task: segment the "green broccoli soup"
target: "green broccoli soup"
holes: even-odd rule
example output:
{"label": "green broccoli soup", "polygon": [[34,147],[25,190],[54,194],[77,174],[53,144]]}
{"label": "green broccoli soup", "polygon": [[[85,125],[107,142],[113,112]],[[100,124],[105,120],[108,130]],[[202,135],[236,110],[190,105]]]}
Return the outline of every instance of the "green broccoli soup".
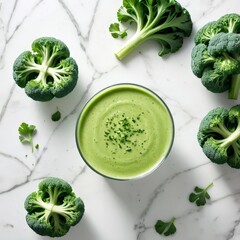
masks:
{"label": "green broccoli soup", "polygon": [[132,84],[120,84],[106,88],[97,94],[86,104],[79,117],[76,129],[76,139],[78,148],[81,155],[87,164],[94,170],[100,174],[113,179],[126,180],[141,177],[153,171],[163,160],[168,154],[172,146],[174,131],[173,121],[170,113],[167,107],[159,97],[149,90],[143,87]]}

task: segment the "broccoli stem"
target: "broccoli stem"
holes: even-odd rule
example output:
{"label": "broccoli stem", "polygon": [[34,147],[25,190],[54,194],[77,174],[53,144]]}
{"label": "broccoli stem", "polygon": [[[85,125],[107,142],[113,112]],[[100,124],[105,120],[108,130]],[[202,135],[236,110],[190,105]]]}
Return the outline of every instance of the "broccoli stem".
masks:
{"label": "broccoli stem", "polygon": [[229,91],[229,93],[228,98],[231,99],[235,99],[235,101],[238,97],[240,88],[240,74],[237,74],[232,76],[231,85]]}
{"label": "broccoli stem", "polygon": [[[146,40],[153,39],[156,37],[157,40],[159,36],[155,36],[156,32],[160,31],[164,29],[172,26],[172,24],[171,22],[172,18],[168,17],[167,21],[159,26],[154,27],[157,23],[157,22],[164,12],[162,9],[160,9],[157,15],[152,22],[148,23],[140,30],[138,29],[134,36],[117,52],[115,54],[118,60],[122,60],[125,57],[136,48],[140,45]],[[151,17],[153,16],[148,16]]]}
{"label": "broccoli stem", "polygon": [[115,57],[116,56],[118,60],[122,60],[125,57],[136,48],[143,43],[146,39],[144,35],[143,36],[143,31],[139,31],[124,45],[123,46],[120,50],[115,53]]}
{"label": "broccoli stem", "polygon": [[[167,6],[162,7],[164,6],[161,5],[158,10],[157,15],[152,19],[153,17],[152,8],[149,8],[149,13],[148,20],[145,26],[143,28],[142,23],[138,20],[142,18],[137,17],[138,23],[138,27],[137,31],[133,37],[117,52],[115,54],[118,60],[122,60],[125,57],[136,48],[140,45],[146,40],[148,39],[148,36],[153,36],[156,32],[168,27],[168,23],[170,27],[171,25],[171,19],[169,16],[166,23],[162,24],[159,27],[157,23],[164,13],[167,7]],[[158,27],[153,27],[156,25]]]}
{"label": "broccoli stem", "polygon": [[64,205],[54,205],[51,210],[52,210],[52,212],[56,213],[65,217],[69,216],[70,218],[71,216],[72,210],[73,212],[75,208],[76,207],[72,206],[65,204],[66,205],[62,204]]}
{"label": "broccoli stem", "polygon": [[228,147],[234,143],[237,142],[237,141],[240,137],[240,123],[239,125],[236,129],[229,137],[225,139],[221,145],[223,146],[221,147]]}
{"label": "broccoli stem", "polygon": [[211,130],[211,134],[212,132],[213,131],[219,134],[225,139],[229,137],[232,133],[233,132],[230,132],[226,126],[222,124],[219,123],[215,128],[214,126]]}

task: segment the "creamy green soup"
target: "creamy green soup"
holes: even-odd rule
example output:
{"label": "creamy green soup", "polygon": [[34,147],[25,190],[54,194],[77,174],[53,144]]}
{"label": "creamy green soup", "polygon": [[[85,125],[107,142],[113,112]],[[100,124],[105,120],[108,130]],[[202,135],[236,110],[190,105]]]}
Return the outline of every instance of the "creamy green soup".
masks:
{"label": "creamy green soup", "polygon": [[172,118],[168,109],[161,99],[152,92],[147,89],[137,85],[129,84],[119,84],[105,89],[93,97],[86,105],[80,115],[77,123],[76,132],[76,139],[78,148],[83,158],[90,167],[100,174],[110,178],[125,180],[143,176],[155,169],[169,153],[173,141],[174,129]]}

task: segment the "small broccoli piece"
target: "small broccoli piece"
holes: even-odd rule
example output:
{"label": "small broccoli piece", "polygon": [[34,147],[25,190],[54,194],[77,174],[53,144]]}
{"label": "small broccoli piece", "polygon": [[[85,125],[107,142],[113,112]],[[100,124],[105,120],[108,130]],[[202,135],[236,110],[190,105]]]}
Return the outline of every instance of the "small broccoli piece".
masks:
{"label": "small broccoli piece", "polygon": [[204,117],[200,124],[197,137],[199,144],[202,148],[206,156],[213,162],[218,164],[222,164],[226,163],[230,166],[234,168],[240,168],[240,105],[236,105],[229,110],[222,107],[219,107],[212,110]]}
{"label": "small broccoli piece", "polygon": [[222,32],[223,27],[222,24],[215,21],[211,21],[213,22],[209,22],[197,31],[196,35],[195,33],[194,41],[196,45],[201,44],[203,44],[207,45],[211,38],[215,36],[217,34],[221,32]]}
{"label": "small broccoli piece", "polygon": [[220,33],[213,37],[209,43],[208,50],[209,54],[216,56],[221,56],[219,57],[218,58],[218,62],[215,63],[215,68],[219,69],[217,71],[222,73],[223,76],[228,76],[226,77],[231,78],[229,89],[229,98],[232,99],[237,99],[238,97],[239,92],[240,88],[240,34],[232,33]]}
{"label": "small broccoli piece", "polygon": [[220,34],[216,34],[214,37],[213,36],[209,42],[208,49],[209,54],[213,56],[216,56],[221,55],[224,53],[232,54],[234,56],[238,57],[240,53],[240,35],[235,33],[218,33]]}
{"label": "small broccoli piece", "polygon": [[201,81],[204,86],[210,91],[214,93],[220,93],[224,92],[228,90],[230,86],[230,81],[228,77],[223,75],[223,74],[217,72],[217,71],[210,68],[205,68],[202,75]]}
{"label": "small broccoli piece", "polygon": [[223,32],[234,33],[240,33],[240,17],[239,15],[234,13],[230,13],[223,16],[218,20],[218,23],[222,25],[223,31]]}
{"label": "small broccoli piece", "polygon": [[26,219],[28,226],[38,234],[43,236],[58,237],[64,236],[69,230],[71,226],[75,226],[81,219],[84,213],[84,204],[82,200],[78,196],[77,198],[75,194],[72,190],[72,187],[65,181],[61,179],[57,178],[50,177],[40,182],[38,187],[38,191],[32,193],[26,198],[24,206],[27,212]]}
{"label": "small broccoli piece", "polygon": [[[192,70],[195,75],[199,77],[201,77],[201,81],[204,86],[210,91],[214,93],[219,93],[224,92],[230,89],[232,84],[234,83],[233,78],[234,74],[240,72],[240,62],[236,60],[230,56],[226,53],[221,56],[215,57],[208,55],[208,53],[205,53],[204,58],[202,56],[202,60],[201,58],[196,56],[192,62]],[[197,45],[196,48],[200,48],[198,47],[202,45]],[[236,95],[238,95],[238,92],[236,92]],[[238,91],[238,88],[235,89]]]}
{"label": "small broccoli piece", "polygon": [[192,53],[191,55],[193,60],[192,59],[191,65],[192,63],[192,70],[194,74],[198,77],[202,77],[204,69],[208,66],[213,66],[213,65],[215,61],[215,57],[212,56],[208,53],[206,45],[202,44],[198,44],[193,48]]}
{"label": "small broccoli piece", "polygon": [[17,85],[25,89],[26,94],[33,99],[37,101],[48,101],[55,97],[60,98],[65,96],[71,92],[77,84],[78,76],[78,67],[75,61],[70,55],[68,47],[61,41],[57,39],[49,37],[43,37],[35,40],[32,44],[32,52],[26,51],[18,56],[13,65],[13,77]]}
{"label": "small broccoli piece", "polygon": [[189,37],[192,31],[192,24],[191,17],[188,11],[184,8],[175,0],[161,0],[163,1],[153,0],[149,1],[149,0],[140,1],[136,0],[124,0],[122,5],[119,9],[117,13],[117,18],[120,23],[136,23],[136,32],[134,36],[115,54],[120,61],[136,48],[144,42],[150,40],[154,40],[159,42],[160,46],[159,57],[170,53],[174,53],[182,47],[184,37]]}
{"label": "small broccoli piece", "polygon": [[228,99],[237,99],[239,94],[240,86],[240,33],[235,32],[239,27],[240,16],[237,14],[227,14],[219,19],[218,21],[208,23],[197,32],[195,36],[195,42],[196,44],[192,50],[191,60],[192,59],[191,65],[194,75],[201,79],[202,84],[210,91],[217,93],[228,91]]}

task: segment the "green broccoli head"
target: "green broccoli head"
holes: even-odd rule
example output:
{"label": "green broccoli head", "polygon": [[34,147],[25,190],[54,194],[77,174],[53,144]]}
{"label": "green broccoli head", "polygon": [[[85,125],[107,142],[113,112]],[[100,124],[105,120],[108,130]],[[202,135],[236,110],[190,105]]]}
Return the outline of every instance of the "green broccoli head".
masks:
{"label": "green broccoli head", "polygon": [[[160,0],[162,1],[154,0],[145,0],[141,1],[137,0],[123,0],[123,4],[119,9],[117,13],[117,18],[120,23],[135,23],[136,28],[136,32],[134,36],[115,54],[118,59],[121,60],[136,48],[143,43],[149,40],[153,40],[159,42],[160,47],[159,57],[170,53],[173,53],[180,49],[183,43],[183,37],[189,37],[192,31],[192,24],[191,17],[188,11],[184,8],[175,0]],[[113,33],[114,29],[112,31],[112,36],[116,36]],[[109,29],[111,33],[111,28],[109,28]]]}
{"label": "green broccoli head", "polygon": [[226,163],[230,166],[234,168],[240,168],[240,105],[237,105],[229,110],[221,107],[216,108],[210,111],[203,119],[200,124],[199,130],[197,135],[199,144],[202,148],[206,156],[213,162],[218,164],[222,164]]}
{"label": "green broccoli head", "polygon": [[32,44],[32,52],[28,51],[23,52],[15,61],[13,65],[13,77],[17,85],[25,89],[26,94],[33,99],[37,101],[48,101],[55,97],[60,98],[65,96],[71,92],[77,84],[78,76],[78,67],[74,59],[70,57],[69,49],[63,42],[57,39],[49,37],[43,37],[35,40]]}
{"label": "green broccoli head", "polygon": [[209,42],[208,49],[209,54],[213,56],[216,56],[226,54],[231,54],[232,56],[236,56],[238,57],[240,53],[240,34],[234,33],[222,33],[224,32],[217,34],[214,37],[213,36]]}
{"label": "green broccoli head", "polygon": [[210,91],[217,93],[228,91],[229,95],[228,96],[229,99],[237,99],[239,94],[240,86],[240,33],[232,32],[228,29],[227,31],[225,26],[228,26],[235,31],[238,27],[239,15],[235,14],[227,14],[217,21],[208,23],[197,32],[195,38],[195,45],[192,51],[191,62],[192,71],[197,77],[201,79],[202,84]]}
{"label": "green broccoli head", "polygon": [[54,68],[52,67],[48,69],[49,76],[53,77],[52,78],[52,83],[54,87],[51,90],[53,95],[58,98],[64,97],[66,94],[70,93],[75,86],[76,85],[76,81],[72,81],[72,79],[77,79],[78,77],[78,69],[77,64],[73,58],[69,57],[65,59],[64,59],[59,62],[58,66]]}
{"label": "green broccoli head", "polygon": [[70,227],[76,225],[81,219],[84,213],[84,204],[82,200],[78,196],[77,198],[75,194],[72,190],[72,187],[65,181],[61,179],[52,177],[44,180],[40,182],[37,192],[33,192],[26,198],[25,203],[25,208],[27,212],[26,219],[29,226],[37,233],[42,236],[59,237],[63,236],[69,231]]}
{"label": "green broccoli head", "polygon": [[[229,129],[231,129],[231,131],[235,131],[237,134],[236,127],[237,125],[239,129],[240,127],[239,121],[240,119],[240,105],[235,105],[237,106],[232,107],[229,112],[229,120],[230,124],[229,125]],[[231,167],[236,168],[240,168],[240,162],[239,164],[240,154],[240,138],[237,138],[236,143],[233,147],[234,147],[234,154],[229,158],[228,163]]]}
{"label": "green broccoli head", "polygon": [[218,21],[222,26],[223,30],[223,32],[230,33],[240,33],[240,17],[239,15],[234,13],[229,13],[231,14],[227,14],[221,17]]}
{"label": "green broccoli head", "polygon": [[48,61],[48,62],[51,67],[51,64],[56,65],[62,59],[69,58],[70,54],[68,47],[61,41],[57,39],[50,37],[41,37],[41,38],[34,40],[32,44],[32,49],[34,53],[36,53],[35,57],[38,64],[42,64],[44,61]]}
{"label": "green broccoli head", "polygon": [[221,32],[222,32],[222,24],[217,22],[218,21],[211,21],[213,22],[209,22],[203,26],[203,27],[199,29],[195,35],[194,40],[194,41],[196,45],[201,44],[205,44],[206,46],[211,39],[213,37],[217,34]]}
{"label": "green broccoli head", "polygon": [[213,65],[215,61],[215,57],[212,56],[208,53],[206,45],[202,44],[197,44],[193,49],[191,55],[192,58],[191,65],[193,73],[198,77],[202,77],[204,69],[208,67],[209,66],[213,66]]}
{"label": "green broccoli head", "polygon": [[214,93],[220,93],[224,92],[228,90],[230,86],[230,81],[226,74],[224,75],[209,67],[204,69],[201,79],[202,84],[210,91]]}

